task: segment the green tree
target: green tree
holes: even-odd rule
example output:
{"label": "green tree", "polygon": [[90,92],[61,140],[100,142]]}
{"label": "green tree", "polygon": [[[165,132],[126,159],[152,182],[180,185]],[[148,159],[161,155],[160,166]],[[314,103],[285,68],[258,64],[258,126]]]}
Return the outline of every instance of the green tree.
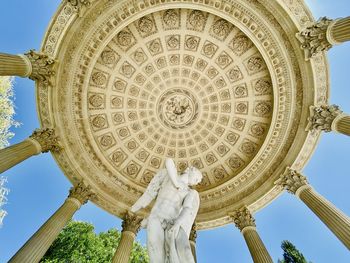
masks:
{"label": "green tree", "polygon": [[308,263],[307,261],[301,252],[290,242],[285,240],[285,241],[282,242],[281,247],[283,250],[284,251],[283,256],[283,260],[278,260],[279,263]]}
{"label": "green tree", "polygon": [[[62,231],[46,253],[42,260],[39,262],[44,263],[106,263],[111,262],[112,258],[119,243],[121,235],[117,230],[111,229],[106,232],[102,232],[98,234],[95,234],[93,225],[89,223],[76,221],[70,221]],[[135,241],[134,244],[129,263],[148,263],[149,261],[146,249]]]}
{"label": "green tree", "polygon": [[[9,145],[8,140],[15,135],[10,131],[11,126],[16,126],[20,124],[18,122],[14,121],[13,116],[15,112],[14,108],[13,99],[13,77],[6,77],[0,76],[0,149],[1,149]],[[5,188],[4,185],[6,181],[6,178],[2,177],[0,179],[0,228],[2,225],[3,220],[7,213],[2,207],[6,203],[6,196],[9,190]]]}
{"label": "green tree", "polygon": [[0,149],[6,147],[10,143],[7,141],[15,135],[10,131],[11,126],[16,126],[20,124],[16,122],[13,118],[15,112],[14,108],[13,99],[13,77],[0,77]]}

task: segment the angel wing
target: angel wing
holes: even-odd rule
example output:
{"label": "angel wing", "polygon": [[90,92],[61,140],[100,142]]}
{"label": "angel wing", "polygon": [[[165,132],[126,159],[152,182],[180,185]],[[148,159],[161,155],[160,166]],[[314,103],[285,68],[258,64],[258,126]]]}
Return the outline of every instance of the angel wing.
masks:
{"label": "angel wing", "polygon": [[131,209],[132,212],[135,212],[141,209],[146,207],[151,203],[153,199],[155,199],[164,180],[167,176],[167,171],[166,169],[162,169],[157,172],[150,182],[142,196],[138,199]]}

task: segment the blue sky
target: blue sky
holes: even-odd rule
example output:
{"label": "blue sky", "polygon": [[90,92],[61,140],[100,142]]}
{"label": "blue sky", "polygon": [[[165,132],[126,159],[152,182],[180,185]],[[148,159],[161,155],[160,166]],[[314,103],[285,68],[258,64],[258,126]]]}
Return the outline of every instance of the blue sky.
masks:
{"label": "blue sky", "polygon": [[[8,178],[7,186],[11,191],[8,197],[8,203],[4,208],[9,212],[0,231],[0,262],[6,262],[45,221],[49,218],[64,201],[71,185],[57,166],[50,154],[42,154],[24,162],[3,174]],[[280,247],[281,241],[287,239],[293,242],[312,263],[345,263],[350,261],[350,253],[305,205],[295,197],[285,193],[267,207],[255,214],[258,231],[275,262],[282,254]],[[44,33],[60,1],[56,0],[2,0],[0,6],[0,51],[13,54],[23,53],[32,48],[39,50]],[[304,171],[313,187],[346,214],[350,216],[349,190],[350,181],[349,168],[350,156],[348,151],[350,147],[350,138],[339,134],[329,133],[323,135],[315,153]],[[232,224],[228,226],[206,231],[199,232],[197,242],[197,256],[200,263],[219,262],[247,263],[252,261],[242,235]],[[331,73],[331,102],[339,105],[346,112],[350,113],[350,88],[347,78],[349,73],[350,43],[332,48],[329,52],[329,58]],[[15,78],[15,87],[17,114],[15,119],[23,124],[15,130],[16,136],[11,140],[11,144],[19,142],[28,137],[35,128],[39,127],[35,102],[34,83],[28,79]],[[120,220],[92,204],[88,203],[75,214],[74,219],[91,222],[95,225],[97,233],[113,227],[120,229]],[[307,0],[315,17],[326,16],[332,18],[350,16],[350,0]],[[145,243],[145,231],[141,230],[138,239]]]}

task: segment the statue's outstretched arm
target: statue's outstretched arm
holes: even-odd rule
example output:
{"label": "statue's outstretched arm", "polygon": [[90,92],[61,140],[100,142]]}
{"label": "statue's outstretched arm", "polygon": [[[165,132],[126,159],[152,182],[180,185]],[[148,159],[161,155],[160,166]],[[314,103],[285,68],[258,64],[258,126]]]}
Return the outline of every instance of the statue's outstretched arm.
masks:
{"label": "statue's outstretched arm", "polygon": [[143,194],[135,203],[131,208],[131,212],[135,213],[136,212],[141,209],[147,207],[157,195],[166,175],[166,171],[167,170],[163,169],[159,171],[158,171],[156,175],[153,178],[147,187],[145,192]]}
{"label": "statue's outstretched arm", "polygon": [[178,177],[177,172],[177,170],[175,164],[173,160],[169,158],[167,158],[165,162],[165,166],[167,170],[168,174],[173,184],[177,189],[178,187],[179,189],[180,185],[177,178]]}

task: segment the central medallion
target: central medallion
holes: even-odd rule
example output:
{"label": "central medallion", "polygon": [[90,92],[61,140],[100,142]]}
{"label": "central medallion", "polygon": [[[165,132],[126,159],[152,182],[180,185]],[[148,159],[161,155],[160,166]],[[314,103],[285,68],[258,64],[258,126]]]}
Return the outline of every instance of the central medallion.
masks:
{"label": "central medallion", "polygon": [[185,89],[180,88],[176,88],[167,91],[161,96],[158,102],[157,107],[158,115],[161,121],[168,127],[174,129],[180,129],[188,127],[197,119],[198,115],[198,104],[196,99],[192,93]]}

